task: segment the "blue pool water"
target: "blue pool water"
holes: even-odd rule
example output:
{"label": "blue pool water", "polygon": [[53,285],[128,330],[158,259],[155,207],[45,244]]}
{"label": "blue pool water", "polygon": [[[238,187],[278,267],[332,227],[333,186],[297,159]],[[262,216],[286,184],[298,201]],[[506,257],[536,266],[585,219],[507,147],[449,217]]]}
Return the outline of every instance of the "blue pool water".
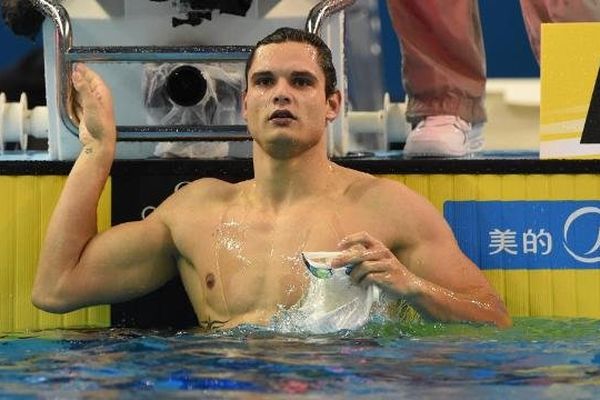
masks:
{"label": "blue pool water", "polygon": [[0,399],[54,398],[118,399],[173,398],[248,398],[252,399],[295,398],[440,399],[600,399],[600,321],[581,319],[516,319],[514,328],[502,331],[486,326],[430,324],[372,324],[359,331],[317,336],[285,335],[249,327],[218,333],[141,331],[118,329],[49,331],[3,335],[0,339]]}

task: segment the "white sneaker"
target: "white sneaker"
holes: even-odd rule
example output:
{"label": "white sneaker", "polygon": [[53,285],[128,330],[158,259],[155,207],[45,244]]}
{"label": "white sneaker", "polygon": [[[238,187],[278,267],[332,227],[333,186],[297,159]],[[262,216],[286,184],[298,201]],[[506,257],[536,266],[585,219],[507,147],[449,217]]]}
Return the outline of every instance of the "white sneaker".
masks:
{"label": "white sneaker", "polygon": [[427,117],[418,123],[416,127],[410,132],[407,138],[403,153],[405,157],[409,158],[418,157],[461,157],[470,156],[479,151],[483,148],[482,124],[479,124],[474,127],[470,124],[459,117],[450,115],[437,115]]}

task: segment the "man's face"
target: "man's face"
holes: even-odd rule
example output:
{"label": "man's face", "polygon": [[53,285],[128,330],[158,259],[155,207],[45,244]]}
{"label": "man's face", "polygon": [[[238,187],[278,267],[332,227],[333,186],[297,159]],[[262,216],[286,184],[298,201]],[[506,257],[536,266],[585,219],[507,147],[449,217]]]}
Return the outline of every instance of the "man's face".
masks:
{"label": "man's face", "polygon": [[318,63],[318,54],[316,49],[309,44],[294,42],[264,45],[257,49],[253,63],[248,73],[248,87],[244,97],[243,115],[248,125],[248,129],[259,146],[275,158],[287,158],[295,156],[316,145],[322,139],[328,121],[335,119],[339,110],[340,96],[339,91],[326,98],[325,93],[325,76]]}

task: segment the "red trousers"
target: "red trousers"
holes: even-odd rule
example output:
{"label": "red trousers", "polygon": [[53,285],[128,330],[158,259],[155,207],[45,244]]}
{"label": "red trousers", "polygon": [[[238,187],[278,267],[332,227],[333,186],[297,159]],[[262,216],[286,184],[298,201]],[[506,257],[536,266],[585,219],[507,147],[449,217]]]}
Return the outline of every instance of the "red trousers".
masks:
{"label": "red trousers", "polygon": [[[390,15],[401,46],[403,61],[402,67],[404,86],[408,96],[407,117],[409,121],[416,121],[428,115],[456,115],[471,123],[479,123],[486,120],[484,101],[486,75],[485,58],[477,0],[387,0]],[[596,0],[520,0],[523,17],[533,52],[539,61],[541,23],[554,22],[576,22],[600,20],[600,3]]]}

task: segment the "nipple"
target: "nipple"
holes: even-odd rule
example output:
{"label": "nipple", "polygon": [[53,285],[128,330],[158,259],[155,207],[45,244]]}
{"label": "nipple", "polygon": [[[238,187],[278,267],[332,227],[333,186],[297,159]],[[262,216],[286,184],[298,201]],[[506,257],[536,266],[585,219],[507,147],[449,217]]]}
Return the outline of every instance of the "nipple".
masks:
{"label": "nipple", "polygon": [[205,281],[208,288],[208,289],[212,289],[214,287],[215,283],[215,278],[214,274],[210,273],[206,275]]}

